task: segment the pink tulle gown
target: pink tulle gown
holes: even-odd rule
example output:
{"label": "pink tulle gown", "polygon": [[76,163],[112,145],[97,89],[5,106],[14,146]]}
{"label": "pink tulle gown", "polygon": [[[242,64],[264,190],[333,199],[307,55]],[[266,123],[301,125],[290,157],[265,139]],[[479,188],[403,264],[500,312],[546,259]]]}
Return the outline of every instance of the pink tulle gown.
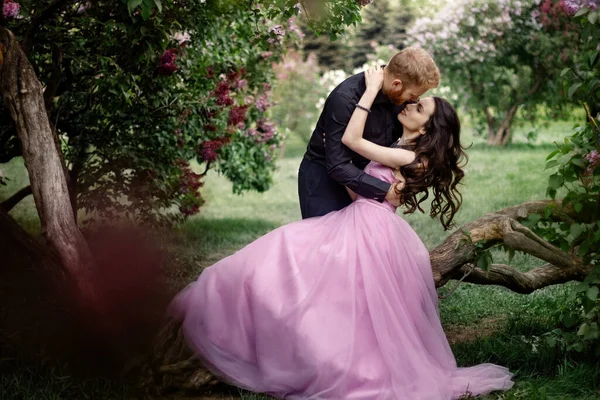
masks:
{"label": "pink tulle gown", "polygon": [[[169,313],[183,322],[183,330],[187,343],[214,372],[227,381],[241,387],[285,399],[436,400],[455,399],[468,391],[474,395],[511,388],[511,374],[506,368],[488,363],[466,368],[458,368],[440,323],[437,300],[428,251],[414,231],[395,211],[394,206],[359,197],[353,204],[339,211],[285,225],[267,234],[203,271],[197,280],[178,294],[171,304]],[[370,163],[365,171],[388,182],[396,180],[392,170],[377,163]]]}

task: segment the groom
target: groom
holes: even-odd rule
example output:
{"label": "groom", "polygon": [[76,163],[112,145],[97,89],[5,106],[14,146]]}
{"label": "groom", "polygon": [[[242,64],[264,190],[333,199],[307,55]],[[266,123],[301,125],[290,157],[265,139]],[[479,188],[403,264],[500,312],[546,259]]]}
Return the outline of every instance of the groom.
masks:
{"label": "groom", "polygon": [[[369,175],[363,171],[369,161],[343,145],[341,139],[354,110],[366,89],[364,73],[360,73],[348,78],[334,89],[328,97],[310,140],[299,169],[298,178],[298,188],[302,218],[307,218],[324,215],[332,211],[340,210],[352,202],[346,187],[364,197],[382,202],[386,199],[397,206],[397,196],[390,184]],[[428,90],[439,85],[440,73],[435,63],[429,54],[420,48],[409,47],[394,55],[384,69],[384,80],[382,89],[373,103],[365,125],[364,138],[380,145],[390,146],[402,135],[402,127],[398,121],[397,116],[407,102],[415,101]]]}

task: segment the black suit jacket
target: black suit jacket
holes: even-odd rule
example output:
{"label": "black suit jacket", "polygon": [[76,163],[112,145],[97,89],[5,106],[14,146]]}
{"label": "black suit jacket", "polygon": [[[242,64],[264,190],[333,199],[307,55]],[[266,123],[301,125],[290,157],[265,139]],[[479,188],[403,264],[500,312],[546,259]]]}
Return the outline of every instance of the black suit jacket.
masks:
{"label": "black suit jacket", "polygon": [[[334,89],[328,97],[310,140],[304,157],[326,167],[330,177],[341,185],[345,185],[361,196],[382,202],[391,185],[367,174],[363,170],[369,161],[351,150],[340,142],[356,106],[366,89],[364,73],[359,73],[348,78]],[[397,118],[398,113],[402,110],[404,106],[396,106],[380,91],[371,108],[371,113],[368,115],[363,136],[366,140],[388,147],[400,137],[402,132],[402,127]],[[323,133],[325,133],[326,143],[323,143]]]}

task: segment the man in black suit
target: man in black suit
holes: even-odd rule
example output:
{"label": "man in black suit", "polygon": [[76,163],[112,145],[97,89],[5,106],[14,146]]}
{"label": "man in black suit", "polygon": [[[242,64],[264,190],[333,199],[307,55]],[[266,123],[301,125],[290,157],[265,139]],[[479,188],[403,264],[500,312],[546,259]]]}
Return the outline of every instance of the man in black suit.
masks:
{"label": "man in black suit", "polygon": [[[348,78],[334,89],[328,97],[310,140],[298,172],[298,188],[302,218],[307,218],[324,215],[332,211],[339,210],[350,204],[351,200],[346,187],[364,197],[382,202],[387,200],[398,206],[397,198],[390,184],[366,174],[363,170],[370,161],[346,148],[340,141],[354,110],[366,89],[364,73],[359,73]],[[405,103],[415,101],[428,90],[439,85],[440,72],[430,55],[420,48],[409,47],[394,55],[384,69],[384,80],[383,87],[371,108],[365,125],[364,138],[380,145],[390,146],[402,135],[402,128],[397,118]]]}

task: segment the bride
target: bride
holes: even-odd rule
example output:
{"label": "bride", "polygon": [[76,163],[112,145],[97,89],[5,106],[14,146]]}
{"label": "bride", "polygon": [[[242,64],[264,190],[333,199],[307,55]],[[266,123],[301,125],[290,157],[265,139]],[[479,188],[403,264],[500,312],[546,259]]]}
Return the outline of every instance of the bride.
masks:
{"label": "bride", "polygon": [[[455,399],[468,392],[474,395],[512,388],[511,373],[505,368],[490,363],[459,369],[440,324],[436,292],[427,248],[389,202],[381,203],[354,195],[355,201],[344,209],[286,225],[272,231],[203,271],[197,280],[177,295],[171,303],[169,313],[181,321],[186,342],[212,371],[226,381],[246,389],[288,399],[343,399],[436,400]],[[432,193],[430,216],[439,218],[446,230],[462,203],[457,186],[464,174],[459,165],[464,156],[460,143],[460,124],[454,109],[444,99],[429,97],[407,106],[397,117],[403,126],[403,138],[389,149],[362,139],[367,113],[382,84],[382,70],[375,68],[365,72],[367,89],[357,106],[342,139],[346,146],[372,161],[364,171],[394,185],[406,213],[421,210],[421,202]]]}

